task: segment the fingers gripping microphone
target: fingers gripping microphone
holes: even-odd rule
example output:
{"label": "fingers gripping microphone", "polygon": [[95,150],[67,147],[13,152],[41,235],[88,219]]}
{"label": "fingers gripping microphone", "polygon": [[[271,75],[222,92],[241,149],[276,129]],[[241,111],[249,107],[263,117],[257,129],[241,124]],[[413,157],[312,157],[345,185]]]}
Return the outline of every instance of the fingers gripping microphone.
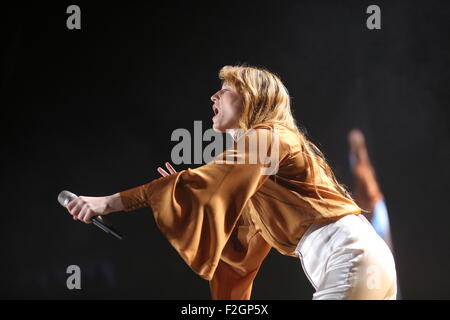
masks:
{"label": "fingers gripping microphone", "polygon": [[[105,232],[110,234],[117,238],[117,239],[122,240],[122,236],[115,230],[110,226],[106,225],[101,216],[97,216],[92,218],[92,221],[94,225],[101,229]],[[67,207],[68,203],[74,199],[78,197],[78,196],[68,191],[64,190],[59,193],[58,197],[58,201],[63,207]]]}

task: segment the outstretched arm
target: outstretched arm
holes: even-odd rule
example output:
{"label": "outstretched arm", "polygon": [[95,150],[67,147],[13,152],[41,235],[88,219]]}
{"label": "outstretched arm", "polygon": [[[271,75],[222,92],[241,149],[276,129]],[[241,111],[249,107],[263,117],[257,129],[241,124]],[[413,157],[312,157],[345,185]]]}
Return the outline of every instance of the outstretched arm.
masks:
{"label": "outstretched arm", "polygon": [[[157,226],[174,248],[193,271],[206,280],[211,280],[218,265],[224,248],[242,212],[248,201],[268,178],[268,172],[272,174],[272,164],[277,162],[285,156],[287,149],[282,148],[278,149],[277,139],[272,140],[272,131],[264,129],[253,130],[243,137],[245,146],[251,146],[250,141],[256,141],[257,148],[239,148],[233,147],[217,157],[227,161],[213,161],[195,169],[188,169],[165,176],[140,186],[119,192],[122,203],[119,207],[126,211],[130,211],[150,206]],[[257,159],[268,158],[269,152],[273,161],[268,169],[267,162],[261,161],[254,163],[249,159]],[[102,206],[102,210],[108,211],[107,206]],[[268,143],[261,144],[264,138]],[[112,199],[118,199],[116,194]]]}
{"label": "outstretched arm", "polygon": [[[89,224],[93,222],[90,220],[96,216],[101,216],[109,214],[115,212],[122,211],[125,209],[119,192],[109,196],[97,197],[92,197],[80,196],[70,202],[67,206],[68,211],[72,215],[74,220],[77,220]],[[166,167],[169,173],[160,167],[157,168],[157,171],[163,176],[167,176],[171,174],[176,173],[175,169],[169,164],[171,163],[166,162]]]}

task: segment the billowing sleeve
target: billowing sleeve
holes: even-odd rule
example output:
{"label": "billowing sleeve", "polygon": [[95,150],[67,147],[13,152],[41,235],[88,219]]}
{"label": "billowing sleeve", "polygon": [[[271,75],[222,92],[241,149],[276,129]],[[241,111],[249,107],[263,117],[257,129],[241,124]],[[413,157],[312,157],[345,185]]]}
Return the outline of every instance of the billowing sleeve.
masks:
{"label": "billowing sleeve", "polygon": [[[234,146],[218,156],[211,162],[195,169],[188,169],[152,181],[144,185],[120,192],[125,211],[130,211],[146,206],[151,207],[157,226],[191,269],[206,280],[211,280],[219,264],[221,255],[246,204],[249,200],[274,171],[274,162],[278,165],[281,155],[278,139],[272,130],[262,129],[256,129],[245,135]],[[239,142],[244,142],[245,148],[239,147]],[[257,140],[257,148],[252,147]],[[260,160],[255,162],[255,157]]]}
{"label": "billowing sleeve", "polygon": [[247,300],[251,298],[253,283],[262,263],[270,251],[271,247],[263,238],[261,234],[261,230],[256,230],[249,222],[249,215],[243,214],[240,218],[230,237],[223,251],[217,268],[210,283],[211,298],[215,300]]}

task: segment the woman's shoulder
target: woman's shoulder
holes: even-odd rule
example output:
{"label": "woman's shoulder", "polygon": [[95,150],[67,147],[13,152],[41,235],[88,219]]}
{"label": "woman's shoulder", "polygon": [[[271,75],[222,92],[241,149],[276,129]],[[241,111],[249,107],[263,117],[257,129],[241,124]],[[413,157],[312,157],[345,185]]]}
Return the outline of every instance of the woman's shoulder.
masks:
{"label": "woman's shoulder", "polygon": [[255,132],[269,130],[272,137],[277,139],[279,144],[280,148],[290,153],[295,152],[301,149],[301,144],[300,140],[299,133],[292,129],[282,125],[274,123],[263,123],[255,125],[250,128],[255,130]]}

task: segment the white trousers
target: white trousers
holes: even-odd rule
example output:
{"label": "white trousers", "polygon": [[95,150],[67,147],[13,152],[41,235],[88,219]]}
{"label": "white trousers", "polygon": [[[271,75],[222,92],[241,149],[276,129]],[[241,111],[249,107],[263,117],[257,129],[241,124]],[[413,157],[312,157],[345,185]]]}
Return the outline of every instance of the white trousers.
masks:
{"label": "white trousers", "polygon": [[358,215],[351,214],[343,217],[334,222],[315,223],[310,226],[299,242],[296,251],[299,255],[304,271],[316,291],[312,299],[368,299],[373,300],[388,299],[395,300],[397,288],[396,283],[396,271],[393,256],[389,248],[382,238],[378,235],[372,226],[362,214]]}

